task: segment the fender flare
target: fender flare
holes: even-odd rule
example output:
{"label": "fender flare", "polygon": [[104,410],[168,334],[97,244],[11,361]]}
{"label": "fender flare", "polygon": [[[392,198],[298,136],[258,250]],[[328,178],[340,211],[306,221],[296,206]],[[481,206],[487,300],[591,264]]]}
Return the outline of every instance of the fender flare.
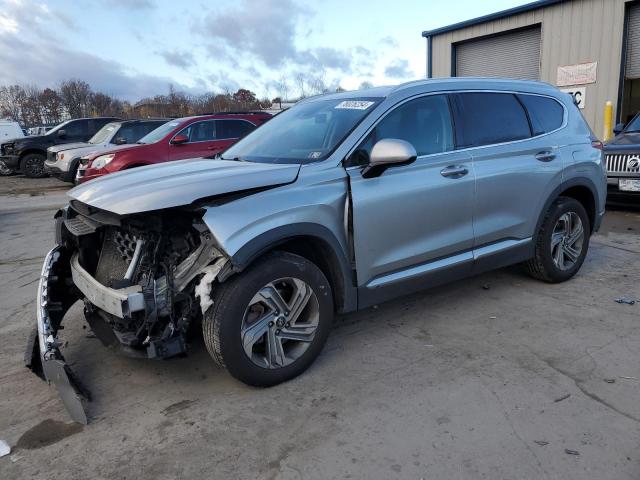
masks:
{"label": "fender flare", "polygon": [[[597,188],[593,181],[586,177],[575,177],[561,183],[561,184],[554,189],[547,199],[539,215],[534,232],[534,243],[546,214],[553,202],[559,197],[561,193],[573,187],[584,187],[588,188],[593,196],[596,210],[594,214],[595,221],[597,222],[599,212],[597,211],[600,204],[600,200]],[[599,226],[596,222],[591,226],[593,231],[596,231]]]}
{"label": "fender flare", "polygon": [[336,265],[339,271],[341,285],[334,285],[334,288],[339,287],[341,291],[336,292],[343,302],[338,311],[342,313],[357,310],[357,291],[353,283],[351,266],[338,239],[327,227],[319,224],[307,222],[302,222],[280,226],[262,233],[251,240],[242,247],[230,258],[229,267],[226,271],[221,272],[220,276],[223,281],[233,272],[237,273],[242,271],[263,254],[288,241],[300,237],[311,237],[321,241],[332,251]]}

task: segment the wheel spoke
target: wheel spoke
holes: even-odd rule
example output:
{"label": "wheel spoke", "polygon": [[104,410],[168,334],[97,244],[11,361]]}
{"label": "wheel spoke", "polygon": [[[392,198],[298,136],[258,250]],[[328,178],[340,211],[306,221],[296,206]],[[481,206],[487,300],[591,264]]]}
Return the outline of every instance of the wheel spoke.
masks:
{"label": "wheel spoke", "polygon": [[562,232],[554,232],[552,235],[551,244],[552,250],[559,244],[560,244],[564,237],[564,233]]}
{"label": "wheel spoke", "polygon": [[554,255],[554,261],[558,268],[563,269],[564,269],[564,256],[563,249],[561,245],[558,245]]}
{"label": "wheel spoke", "polygon": [[242,343],[246,354],[251,358],[252,354],[252,350],[255,343],[262,338],[269,329],[269,323],[273,321],[275,317],[273,311],[268,313],[246,328],[242,330]]}
{"label": "wheel spoke", "polygon": [[274,329],[269,329],[267,333],[267,362],[271,368],[284,366],[286,363],[286,359],[281,339],[276,335]]}
{"label": "wheel spoke", "polygon": [[579,239],[581,239],[584,233],[584,229],[581,222],[577,222],[574,229],[571,233],[567,239],[566,243],[567,245],[572,247]]}
{"label": "wheel spoke", "polygon": [[312,294],[311,288],[304,282],[294,279],[295,290],[289,303],[289,310],[288,320],[291,322],[295,322],[298,318],[306,306]]}
{"label": "wheel spoke", "polygon": [[564,245],[562,249],[564,254],[568,257],[571,262],[575,262],[578,260],[580,253],[579,251],[573,248],[568,245]]}
{"label": "wheel spoke", "polygon": [[282,328],[278,336],[282,339],[299,341],[304,342],[310,342],[313,340],[317,326],[315,325],[291,325],[291,326]]}
{"label": "wheel spoke", "polygon": [[270,283],[264,287],[260,290],[259,295],[269,306],[273,310],[279,313],[281,313],[288,310],[288,306],[287,304],[273,284],[274,283]]}

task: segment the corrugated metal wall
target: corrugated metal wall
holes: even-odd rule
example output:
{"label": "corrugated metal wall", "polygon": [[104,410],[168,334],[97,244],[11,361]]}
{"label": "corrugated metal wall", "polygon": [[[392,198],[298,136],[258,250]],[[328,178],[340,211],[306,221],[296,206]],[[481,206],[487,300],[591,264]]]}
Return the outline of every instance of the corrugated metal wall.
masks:
{"label": "corrugated metal wall", "polygon": [[625,77],[629,79],[636,79],[640,78],[640,4],[633,6],[629,11],[628,26],[627,57],[625,73]]}
{"label": "corrugated metal wall", "polygon": [[606,101],[611,100],[615,107],[617,102],[623,38],[625,4],[629,0],[573,0],[544,8],[438,35],[433,38],[432,51],[432,72],[434,77],[447,77],[451,75],[452,44],[473,38],[494,34],[541,23],[542,33],[540,67],[540,80],[556,85],[557,67],[593,61],[598,61],[597,82],[586,86],[586,107],[583,111],[585,117],[599,137],[603,129],[602,112]]}

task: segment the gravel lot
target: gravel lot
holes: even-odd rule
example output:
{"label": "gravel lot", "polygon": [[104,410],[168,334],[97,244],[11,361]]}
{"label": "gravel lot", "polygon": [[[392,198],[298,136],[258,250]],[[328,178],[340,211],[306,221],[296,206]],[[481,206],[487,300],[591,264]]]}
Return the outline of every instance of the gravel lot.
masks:
{"label": "gravel lot", "polygon": [[24,344],[35,317],[34,298],[42,257],[53,244],[52,215],[65,201],[65,185],[54,179],[33,180],[0,176],[0,438],[12,445],[12,453],[0,459],[0,479],[26,478],[71,479],[101,478],[164,479],[184,478],[311,479],[349,478],[384,479],[640,479],[640,305],[617,304],[614,299],[624,295],[640,299],[640,212],[618,210],[607,215],[602,231],[593,238],[588,260],[574,281],[551,286],[527,278],[518,268],[505,269],[404,298],[358,313],[339,318],[322,356],[306,374],[286,384],[263,391],[236,382],[215,365],[198,339],[189,358],[155,362],[118,357],[87,336],[79,304],[70,311],[65,322],[66,358],[95,396],[87,408],[92,422],[84,427],[70,422],[55,392],[22,366]]}

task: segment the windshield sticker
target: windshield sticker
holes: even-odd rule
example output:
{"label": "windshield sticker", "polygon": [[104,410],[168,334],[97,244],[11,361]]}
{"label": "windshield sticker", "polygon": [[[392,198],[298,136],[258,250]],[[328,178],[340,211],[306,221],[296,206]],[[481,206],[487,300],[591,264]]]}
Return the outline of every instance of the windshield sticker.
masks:
{"label": "windshield sticker", "polygon": [[318,151],[314,151],[309,154],[308,158],[312,159],[316,159],[321,157],[322,153],[323,152]]}
{"label": "windshield sticker", "polygon": [[372,101],[343,101],[337,105],[334,109],[348,109],[361,110],[365,110],[375,103]]}

